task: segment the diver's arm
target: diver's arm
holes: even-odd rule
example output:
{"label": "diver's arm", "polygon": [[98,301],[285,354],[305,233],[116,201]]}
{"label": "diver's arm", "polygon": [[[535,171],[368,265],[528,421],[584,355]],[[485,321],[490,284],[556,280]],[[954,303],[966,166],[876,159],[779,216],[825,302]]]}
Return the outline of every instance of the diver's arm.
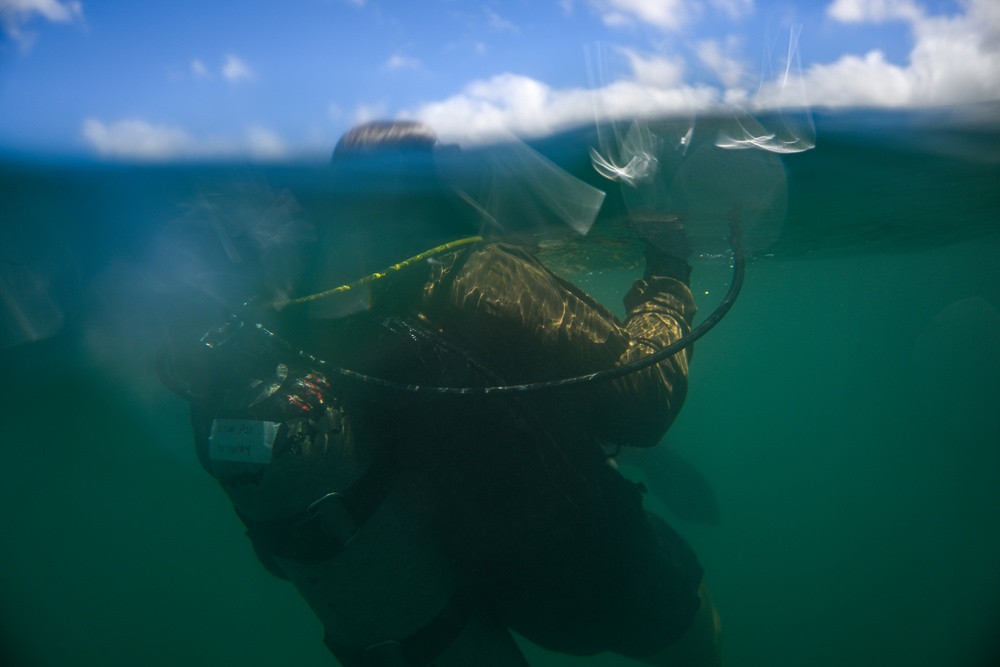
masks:
{"label": "diver's arm", "polygon": [[[615,420],[602,419],[595,422],[595,427],[603,440],[616,444],[639,447],[649,447],[658,443],[679,412],[687,393],[688,369],[692,348],[688,348],[661,363],[614,380],[601,390],[601,409],[616,414]],[[682,259],[666,257],[654,250],[647,253],[647,268],[643,279],[636,282],[624,298],[627,314],[623,327],[629,345],[615,364],[620,366],[635,362],[668,346],[689,332],[696,309],[691,291],[686,283],[690,273],[690,266]]]}
{"label": "diver's arm", "polygon": [[[681,280],[647,271],[645,279],[636,283],[625,298],[628,317],[623,325],[601,304],[569,282],[552,274],[533,256],[517,248],[492,244],[469,253],[462,261],[446,265],[425,287],[425,305],[444,329],[460,333],[487,356],[497,372],[509,383],[554,380],[591,373],[638,360],[672,343],[689,330],[695,308],[690,291]],[[559,395],[585,409],[573,411],[590,424],[580,424],[606,442],[639,447],[655,446],[679,409],[686,391],[688,353],[682,353],[658,365],[614,380],[587,384]],[[663,262],[647,262],[654,270],[664,274]]]}

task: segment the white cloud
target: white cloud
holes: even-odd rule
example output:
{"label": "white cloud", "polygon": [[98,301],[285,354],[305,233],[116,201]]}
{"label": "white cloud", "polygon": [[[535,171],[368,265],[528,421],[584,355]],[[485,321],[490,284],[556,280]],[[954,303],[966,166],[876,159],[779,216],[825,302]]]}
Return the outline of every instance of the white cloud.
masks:
{"label": "white cloud", "polygon": [[[912,80],[906,69],[888,62],[881,51],[873,50],[861,57],[852,55],[845,56],[830,64],[811,66],[804,76],[804,85],[810,102],[815,106],[902,106],[908,103],[912,96]],[[771,95],[777,92],[777,85],[773,83],[764,86],[761,99],[766,102],[772,99]]]}
{"label": "white cloud", "polygon": [[1000,99],[1000,4],[993,0],[967,0],[965,12],[952,16],[929,16],[913,3],[906,0],[837,0],[828,7],[828,14],[838,20],[848,22],[880,22],[888,20],[901,20],[910,24],[915,42],[906,65],[896,65],[887,61],[880,50],[872,50],[862,56],[849,54],[830,64],[813,65],[804,73],[804,86],[813,105],[854,105],[907,106],[948,105]]}
{"label": "white cloud", "polygon": [[82,4],[76,1],[72,1],[64,3],[59,0],[0,0],[0,11],[5,15],[10,14],[20,16],[28,20],[36,14],[51,21],[64,22],[73,20],[82,17]]}
{"label": "white cloud", "polygon": [[753,0],[711,0],[712,6],[724,13],[731,19],[736,20],[742,19],[752,13],[754,9],[754,4]]}
{"label": "white cloud", "polygon": [[612,26],[629,24],[636,20],[667,30],[677,30],[687,21],[690,11],[687,3],[682,0],[591,0],[592,4],[601,15],[604,22]]}
{"label": "white cloud", "polygon": [[[815,64],[802,71],[797,60],[798,30],[792,30],[788,52],[776,62],[769,79],[762,81],[755,96],[746,89],[748,66],[734,55],[740,45],[733,37],[722,42],[709,40],[694,43],[697,56],[718,75],[721,86],[699,85],[684,81],[684,64],[681,60],[620,49],[631,67],[627,75],[595,90],[575,88],[557,89],[529,77],[508,73],[468,84],[462,91],[443,100],[433,101],[405,110],[399,116],[419,119],[434,126],[444,140],[474,143],[501,139],[507,131],[523,137],[541,136],[606,117],[634,117],[703,111],[729,104],[755,108],[799,109],[814,106],[870,106],[893,107],[959,104],[1000,98],[1000,3],[993,0],[967,0],[964,13],[951,16],[929,16],[908,2],[836,0],[827,11],[838,20],[906,20],[913,30],[914,44],[907,64],[891,63],[881,50],[845,55],[829,63]],[[679,3],[641,3],[628,0],[602,0],[600,6],[622,12],[629,7],[664,10]],[[385,107],[378,107],[379,114],[359,115],[359,120],[384,115]],[[629,17],[640,17],[637,8]]]}
{"label": "white cloud", "polygon": [[268,159],[278,159],[288,156],[288,149],[283,139],[272,131],[262,127],[254,126],[247,129],[247,148],[250,154],[254,157]]}
{"label": "white cloud", "polygon": [[682,84],[684,72],[684,62],[679,58],[671,59],[659,56],[653,56],[645,57],[630,49],[622,49],[621,51],[628,59],[635,81],[640,84],[661,88],[669,88]]}
{"label": "white cloud", "polygon": [[[590,0],[591,5],[595,8],[607,25],[614,26],[630,25],[636,22],[648,24],[666,31],[676,31],[685,26],[692,20],[702,15],[706,4],[704,0]],[[708,4],[717,12],[732,20],[740,20],[754,12],[754,0],[710,0]]]}
{"label": "white cloud", "polygon": [[277,159],[286,157],[289,153],[286,143],[277,134],[263,127],[255,126],[248,128],[244,136],[238,139],[218,138],[196,138],[182,128],[168,125],[156,125],[140,119],[130,119],[107,123],[90,117],[82,123],[82,134],[85,141],[98,155],[108,158],[144,161],[163,161],[175,159],[194,159],[240,157],[248,157],[262,159]]}
{"label": "white cloud", "polygon": [[943,104],[1000,99],[1000,4],[993,0],[971,0],[967,14],[954,17],[934,17],[922,18],[914,23],[916,43],[910,55],[909,75],[913,83],[913,102],[917,104]]}
{"label": "white cloud", "polygon": [[745,71],[744,62],[730,54],[739,46],[737,40],[729,39],[724,46],[715,40],[704,40],[697,43],[696,52],[699,59],[714,72],[719,79],[726,87],[731,88],[738,86],[744,79]]}
{"label": "white cloud", "polygon": [[633,81],[618,81],[596,91],[580,88],[557,90],[529,77],[506,73],[492,78],[471,83],[460,94],[404,112],[401,116],[419,119],[434,127],[443,140],[472,144],[500,139],[510,132],[523,137],[542,136],[594,120],[597,106],[609,117],[633,117],[709,108],[718,101],[718,91],[704,86],[679,86],[671,88],[658,88]]}
{"label": "white cloud", "polygon": [[228,80],[232,82],[238,82],[244,80],[248,80],[254,78],[254,73],[244,61],[238,57],[230,54],[226,56],[222,71],[223,76]]}
{"label": "white cloud", "polygon": [[518,27],[510,21],[504,18],[490,8],[484,8],[484,12],[486,13],[489,25],[491,29],[497,32],[505,32],[518,33],[519,31]]}
{"label": "white cloud", "polygon": [[23,31],[22,27],[36,18],[40,18],[53,22],[65,22],[83,21],[83,6],[78,0],[71,0],[64,2],[57,0],[0,0],[0,22],[3,26],[4,32],[23,49],[28,49],[34,42],[36,34]]}
{"label": "white cloud", "polygon": [[[951,16],[933,16],[917,0],[832,0],[825,11],[830,18],[841,23],[881,23],[895,20],[910,25],[915,42],[905,65],[891,64],[880,49],[846,54],[833,62],[814,65],[800,76],[793,69],[779,74],[777,81],[761,83],[760,104],[787,100],[789,88],[804,87],[805,95],[796,94],[796,102],[818,105],[868,105],[895,106],[959,104],[1000,98],[1000,2],[996,0],[962,0],[961,13]],[[754,0],[610,0],[589,0],[607,25],[647,24],[675,32],[698,16],[707,4],[732,19],[741,19],[754,11]],[[747,95],[739,86],[744,79],[747,67],[734,54],[734,47],[711,39],[695,43],[695,51],[700,60],[715,72],[726,89],[719,94],[729,100],[745,99]],[[643,63],[634,60],[635,80],[661,87],[673,85],[669,61]]]}
{"label": "white cloud", "polygon": [[397,54],[390,57],[385,63],[384,68],[389,70],[418,69],[421,67],[421,63],[418,59],[400,54]]}
{"label": "white cloud", "polygon": [[191,69],[194,75],[198,77],[205,77],[209,76],[209,72],[207,68],[203,62],[199,59],[194,59],[191,63]]}
{"label": "white cloud", "polygon": [[830,17],[843,22],[881,22],[889,20],[902,20],[911,21],[919,19],[924,13],[912,0],[835,0],[827,9],[827,13]]}
{"label": "white cloud", "polygon": [[254,79],[256,74],[242,58],[232,54],[227,54],[218,68],[210,67],[200,58],[191,59],[190,72],[195,78],[210,79],[220,76],[230,82],[235,83]]}
{"label": "white cloud", "polygon": [[377,103],[375,104],[363,104],[356,107],[354,114],[354,122],[359,124],[374,120],[383,119],[388,116],[388,105],[384,103]]}
{"label": "white cloud", "polygon": [[82,131],[85,140],[99,155],[117,158],[133,158],[147,160],[167,159],[186,154],[195,148],[195,144],[190,136],[181,129],[164,125],[153,125],[141,120],[124,120],[108,124],[92,118],[84,121]]}

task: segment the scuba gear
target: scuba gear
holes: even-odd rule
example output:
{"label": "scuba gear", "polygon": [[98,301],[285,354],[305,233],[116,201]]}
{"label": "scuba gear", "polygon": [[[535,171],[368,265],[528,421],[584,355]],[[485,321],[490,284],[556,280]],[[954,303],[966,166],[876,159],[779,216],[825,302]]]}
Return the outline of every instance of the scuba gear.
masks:
{"label": "scuba gear", "polygon": [[[625,375],[667,360],[660,368],[609,388],[615,395],[601,406],[641,427],[616,434],[626,444],[656,441],[676,413],[686,391],[687,355],[668,360],[716,324],[732,304],[741,285],[744,263],[734,222],[732,238],[736,273],[723,307],[686,337],[695,310],[689,289],[674,279],[657,276],[658,285],[638,282],[625,300],[631,316],[623,325],[604,308],[526,255],[497,245],[452,252],[481,239],[474,237],[443,245],[333,290],[269,305],[276,310],[347,292],[440,254],[454,253],[394,281],[390,290],[372,290],[371,313],[341,322],[312,310],[311,342],[279,337],[252,304],[198,341],[188,360],[163,358],[159,365],[166,384],[191,401],[195,437],[202,463],[229,495],[260,560],[269,571],[292,582],[325,628],[325,643],[345,667],[492,665],[510,667],[526,665],[507,628],[528,628],[554,645],[627,653],[627,644],[638,642],[637,656],[665,641],[659,618],[682,634],[692,610],[674,594],[699,567],[676,568],[652,540],[635,540],[634,549],[669,594],[647,599],[663,615],[634,633],[609,632],[590,645],[575,640],[561,613],[532,616],[530,609],[580,610],[597,625],[605,608],[554,595],[601,578],[620,552],[617,539],[569,577],[548,588],[530,576],[563,569],[571,553],[589,552],[593,534],[620,536],[611,526],[647,524],[636,490],[607,466],[600,435],[556,408],[569,399],[582,411],[605,397],[598,391],[546,397],[535,406],[517,396],[498,401],[381,400],[385,395],[344,381],[427,394],[509,394],[587,384]],[[364,235],[366,243],[400,242],[373,255],[338,243],[365,221],[370,198],[360,196],[344,203],[325,243],[320,245],[320,261],[355,255],[368,260],[367,270],[328,265],[313,277],[323,287],[402,258],[431,238],[454,238],[454,234]],[[432,220],[435,207],[413,208],[409,191],[401,201],[381,202],[375,215],[405,229],[411,219]],[[615,609],[631,610],[640,581],[626,577],[580,598],[602,602],[620,587]],[[477,341],[482,325],[506,319],[521,325],[526,336],[506,347],[502,325]],[[535,375],[524,374],[525,363],[505,363],[508,350],[512,356],[535,353],[540,360]],[[604,369],[560,380],[508,385],[503,378],[527,380]],[[613,503],[613,485],[624,486],[632,503]],[[531,309],[532,321],[506,315],[523,307]],[[641,362],[625,363],[651,348],[664,348]],[[482,308],[462,310],[456,293]],[[329,362],[310,354],[296,344],[313,345]],[[581,342],[600,352],[580,354]],[[501,316],[487,312],[499,302]]]}
{"label": "scuba gear", "polygon": [[734,261],[733,279],[727,293],[714,312],[689,333],[667,347],[629,364],[574,377],[513,385],[502,385],[479,387],[452,387],[403,384],[357,372],[346,368],[332,367],[325,361],[292,346],[261,325],[255,325],[254,329],[282,345],[290,352],[303,359],[318,365],[331,373],[369,385],[410,393],[471,396],[523,393],[561,389],[616,379],[646,369],[667,359],[689,347],[706,334],[720,322],[735,302],[743,283],[746,261],[743,257],[737,257]]}
{"label": "scuba gear", "polygon": [[370,274],[351,283],[318,293],[273,304],[275,308],[306,303],[325,298],[341,293],[356,289],[387,277],[391,274],[402,270],[414,264],[451,251],[464,246],[480,242],[484,240],[481,236],[472,236],[453,241],[440,245],[386,268],[382,271]]}
{"label": "scuba gear", "polygon": [[[466,574],[476,574],[475,591],[486,593],[475,568],[480,553],[506,553],[499,562],[525,558],[549,525],[577,526],[571,519],[582,508],[600,509],[598,489],[582,497],[578,489],[590,478],[576,460],[593,458],[601,468],[605,457],[556,449],[536,451],[531,439],[511,447],[489,447],[500,454],[500,466],[491,458],[478,465],[478,449],[461,447],[470,440],[460,434],[444,447],[426,426],[413,436],[419,449],[395,446],[411,442],[405,420],[390,420],[401,425],[371,438],[366,431],[361,443],[381,448],[372,457],[351,484],[317,486],[273,512],[253,495],[274,498],[271,484],[280,484],[285,476],[264,474],[256,485],[248,481],[241,488],[243,495],[232,494],[233,483],[224,482],[266,567],[293,581],[327,630],[327,643],[345,665],[385,651],[419,664],[434,650],[410,647],[446,647],[435,661],[438,665],[483,664],[484,656],[505,656],[501,665],[524,664],[508,634],[483,615],[493,602],[472,606],[472,617],[465,612],[463,581]],[[335,405],[338,390],[348,403],[342,416],[344,451],[351,451],[352,408],[372,392],[344,392],[341,378],[259,325],[235,318],[200,341],[204,368],[217,367],[226,379],[182,385],[195,400],[195,433],[211,430],[203,425],[222,418],[280,422],[286,412],[296,416],[317,392],[326,406]],[[503,366],[485,365],[502,375],[436,372],[452,363],[436,354],[413,354],[411,348],[367,368],[356,352],[358,367],[376,374],[410,360],[436,370],[432,375],[393,373],[388,377],[404,382],[430,381],[458,386],[503,385]],[[482,496],[501,508],[496,514],[481,514],[487,503],[472,499],[475,516],[491,516],[483,525],[499,529],[496,539],[463,531],[474,526],[467,510],[451,510],[479,488],[485,475],[499,478]],[[434,420],[449,421],[449,412],[489,409],[495,424],[511,423],[504,405],[516,406],[516,398],[504,401],[434,403]],[[524,488],[546,490],[537,498],[558,501],[537,503],[546,510],[528,520],[528,527],[507,529],[500,521],[503,516],[524,516],[521,498]],[[410,477],[413,454],[430,451],[440,461]],[[429,534],[424,506],[433,498],[433,518],[446,521],[445,532]],[[452,477],[438,475],[446,467],[456,466],[474,481],[467,490]],[[413,493],[417,484],[436,484],[449,488],[439,509],[440,494]],[[269,469],[298,458],[291,448],[279,456],[276,445]],[[422,341],[412,328],[386,328],[403,341]],[[474,557],[461,550],[456,561],[449,535],[462,535],[460,549],[472,549]],[[369,415],[378,421],[390,405],[370,402]],[[418,399],[398,402],[413,414],[429,404]],[[521,437],[553,427],[548,421],[541,428],[522,424]],[[401,470],[377,467],[386,463],[379,453],[396,463],[403,456]],[[315,378],[297,382],[311,374],[322,376],[332,386],[328,392]],[[546,538],[541,544],[555,549],[562,539]],[[374,508],[367,521],[354,506]],[[507,502],[508,477],[518,490]],[[455,357],[456,367],[468,368],[465,358]],[[370,482],[375,492],[355,491]],[[232,411],[223,415],[213,409],[221,405]],[[431,321],[425,332],[433,336],[437,330]],[[354,411],[355,426],[364,413]],[[408,322],[420,329],[420,319]],[[527,418],[518,407],[518,419]],[[470,423],[483,423],[471,415]]]}
{"label": "scuba gear", "polygon": [[[233,319],[241,329],[259,332],[264,338],[281,346],[289,353],[309,364],[323,368],[327,373],[374,386],[410,393],[474,396],[521,393],[561,389],[616,379],[654,366],[691,346],[719,323],[734,304],[744,281],[746,262],[742,249],[738,221],[734,218],[730,225],[730,241],[733,252],[733,275],[728,291],[715,310],[704,321],[674,343],[643,358],[628,364],[574,377],[520,384],[473,387],[456,387],[404,384],[358,372],[347,368],[333,366],[325,361],[293,346],[259,323],[251,327],[234,314]],[[288,301],[278,305],[305,303],[331,294],[344,292],[359,284],[368,284],[432,254],[439,254],[455,247],[477,241],[479,237],[471,237],[435,248],[356,282],[314,295]],[[244,311],[249,310],[249,303],[244,305]]]}
{"label": "scuba gear", "polygon": [[[526,666],[509,633],[475,605],[470,592],[454,573],[451,562],[431,532],[422,502],[413,495],[414,485],[423,483],[398,472],[386,478],[394,483],[381,494],[372,495],[378,504],[360,527],[353,525],[354,519],[333,518],[319,506],[336,500],[326,497],[310,508],[312,526],[298,525],[297,539],[305,546],[318,535],[333,542],[344,540],[335,551],[325,553],[287,547],[272,556],[279,570],[294,584],[324,626],[326,645],[345,667],[407,666],[416,667],[432,662],[441,667],[463,667],[470,664],[487,664],[502,667]],[[256,540],[255,524],[251,521],[249,535]],[[345,500],[363,480],[344,492]]]}
{"label": "scuba gear", "polygon": [[[292,345],[259,323],[251,325],[244,319],[234,314],[229,323],[202,338],[202,344],[211,348],[242,332],[259,334],[257,342],[241,341],[241,345],[274,345],[311,366],[323,368],[327,373],[374,386],[412,393],[472,396],[521,393],[559,389],[612,380],[643,370],[659,363],[688,348],[720,322],[735,302],[742,287],[746,264],[741,243],[739,223],[735,216],[730,225],[730,241],[733,252],[733,275],[728,291],[713,313],[686,335],[665,348],[632,363],[579,376],[523,384],[474,387],[453,387],[404,384],[335,366]],[[436,247],[351,283],[318,293],[272,304],[276,308],[308,303],[378,281],[419,262],[484,240],[479,236],[460,239]],[[189,386],[173,373],[169,356],[161,354],[157,361],[157,367],[164,385],[188,400],[196,397]],[[252,309],[253,299],[243,305],[244,314]]]}
{"label": "scuba gear", "polygon": [[[426,502],[416,490],[429,482],[395,466],[396,458],[355,446],[349,415],[345,413],[326,374],[300,362],[263,329],[232,320],[207,332],[179,363],[164,357],[158,366],[165,383],[190,401],[198,458],[228,494],[263,565],[275,575],[292,581],[323,624],[326,644],[345,667],[422,666],[432,661],[441,667],[463,667],[471,663],[501,667],[527,667],[511,635],[476,604],[432,534]],[[221,374],[213,379],[202,373],[186,380],[178,371],[195,369]]]}
{"label": "scuba gear", "polygon": [[164,384],[190,402],[197,454],[203,467],[218,480],[240,512],[257,520],[275,519],[304,511],[308,505],[328,492],[353,484],[368,463],[363,455],[350,446],[350,426],[325,374],[301,364],[267,339],[248,334],[248,326],[233,320],[213,329],[178,357],[162,354],[156,367]]}

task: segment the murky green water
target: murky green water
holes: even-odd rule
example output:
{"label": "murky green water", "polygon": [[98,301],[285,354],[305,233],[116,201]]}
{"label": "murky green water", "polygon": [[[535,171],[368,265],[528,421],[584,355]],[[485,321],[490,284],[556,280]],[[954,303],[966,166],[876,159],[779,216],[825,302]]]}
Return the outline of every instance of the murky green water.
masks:
{"label": "murky green water", "polygon": [[[651,488],[649,500],[696,548],[723,620],[725,664],[732,666],[987,666],[996,655],[1000,603],[1000,135],[988,129],[917,123],[904,116],[858,113],[819,116],[817,149],[786,158],[789,200],[785,232],[770,254],[752,261],[740,301],[722,324],[696,346],[688,403],[664,442],[695,469],[706,484],[685,494],[669,456],[656,450],[622,467]],[[184,403],[158,385],[151,358],[166,334],[203,325],[212,308],[195,300],[197,279],[226,258],[213,231],[202,229],[190,203],[300,189],[305,206],[314,168],[193,167],[121,168],[83,165],[9,164],[0,169],[3,283],[3,351],[3,462],[0,466],[0,648],[6,665],[331,665],[317,622],[292,588],[261,569],[226,498],[195,460]],[[616,309],[640,258],[629,232],[608,215],[583,239],[552,233],[542,243],[545,256],[590,292]],[[698,263],[692,285],[706,315],[727,287],[727,263]],[[562,164],[575,170],[586,162],[586,136],[572,133],[538,145]],[[585,660],[550,655],[525,645],[533,666],[633,664],[610,656]],[[706,496],[718,509],[718,522],[700,521]],[[223,299],[241,285],[206,279]],[[214,240],[216,248],[197,259],[188,252]],[[175,260],[188,256],[185,279]]]}

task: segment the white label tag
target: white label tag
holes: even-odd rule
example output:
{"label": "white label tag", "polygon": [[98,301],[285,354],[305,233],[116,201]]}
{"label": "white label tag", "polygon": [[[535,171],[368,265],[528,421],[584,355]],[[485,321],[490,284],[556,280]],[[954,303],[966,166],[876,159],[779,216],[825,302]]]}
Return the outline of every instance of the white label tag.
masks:
{"label": "white label tag", "polygon": [[272,422],[230,419],[214,419],[212,425],[212,429],[209,438],[209,458],[216,461],[238,462],[260,464],[270,464],[272,456],[273,446],[281,422]]}

